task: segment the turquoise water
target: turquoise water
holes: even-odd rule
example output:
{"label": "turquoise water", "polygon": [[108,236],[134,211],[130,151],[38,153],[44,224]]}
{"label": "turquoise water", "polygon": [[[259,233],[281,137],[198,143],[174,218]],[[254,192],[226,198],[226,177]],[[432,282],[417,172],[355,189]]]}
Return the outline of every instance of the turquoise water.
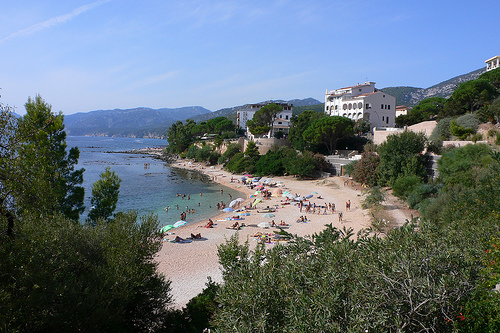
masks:
{"label": "turquoise water", "polygon": [[[180,214],[187,209],[195,209],[195,214],[188,214],[186,219],[189,224],[207,219],[220,213],[216,207],[217,202],[223,201],[228,205],[230,193],[234,199],[242,195],[234,190],[214,183],[207,177],[193,171],[171,168],[159,160],[146,155],[119,153],[121,151],[151,147],[166,146],[166,140],[98,137],[70,137],[66,139],[69,147],[77,146],[80,151],[80,158],[77,168],[85,168],[84,176],[85,200],[86,210],[82,217],[84,219],[91,205],[90,200],[92,183],[99,179],[106,166],[110,166],[122,180],[120,187],[120,194],[117,206],[117,211],[137,210],[140,216],[153,212],[157,215],[162,225],[173,224],[180,219]],[[176,194],[186,194],[184,199]],[[224,190],[223,195],[219,194],[222,187]],[[164,210],[170,205],[169,212]],[[144,167],[147,162],[148,168]]]}

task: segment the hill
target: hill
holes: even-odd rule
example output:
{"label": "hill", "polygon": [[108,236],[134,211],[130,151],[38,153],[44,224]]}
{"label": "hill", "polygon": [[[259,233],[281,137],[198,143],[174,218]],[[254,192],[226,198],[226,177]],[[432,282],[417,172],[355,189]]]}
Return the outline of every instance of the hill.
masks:
{"label": "hill", "polygon": [[191,107],[153,109],[144,107],[129,109],[99,110],[85,113],[78,113],[65,116],[65,122],[66,130],[69,135],[80,136],[103,136],[148,137],[163,138],[166,134],[166,129],[177,120],[184,120],[202,114],[211,113],[211,111],[199,106],[193,106]]}
{"label": "hill", "polygon": [[460,84],[460,83],[475,79],[477,79],[481,74],[485,72],[485,67],[471,72],[455,77],[432,86],[428,88],[420,88],[404,86],[400,87],[390,87],[379,89],[395,97],[396,97],[398,105],[414,106],[424,99],[432,97],[440,97],[449,98],[451,95]]}

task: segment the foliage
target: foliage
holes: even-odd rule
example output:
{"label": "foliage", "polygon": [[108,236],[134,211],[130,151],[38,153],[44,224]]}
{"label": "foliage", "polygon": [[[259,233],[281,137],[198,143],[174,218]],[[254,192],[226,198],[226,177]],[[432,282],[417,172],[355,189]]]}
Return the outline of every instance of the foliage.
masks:
{"label": "foliage", "polygon": [[354,180],[363,184],[374,186],[378,184],[378,174],[377,170],[380,162],[380,158],[376,151],[376,147],[372,145],[366,145],[365,150],[362,154],[361,159],[355,164],[354,169],[352,175]]}
{"label": "foliage", "polygon": [[354,172],[356,166],[359,161],[358,160],[354,160],[349,163],[343,166],[344,174],[346,175],[351,176],[355,173]]}
{"label": "foliage", "polygon": [[480,75],[478,79],[482,79],[486,80],[491,84],[497,89],[500,90],[500,69],[496,68],[496,69],[485,72],[484,73]]}
{"label": "foliage", "polygon": [[499,123],[500,121],[500,97],[498,97],[492,101],[492,103],[478,112],[481,117],[483,121],[488,121],[494,124]]}
{"label": "foliage", "polygon": [[378,147],[378,153],[380,157],[380,163],[378,168],[379,180],[382,185],[393,185],[398,178],[405,176],[415,175],[425,180],[426,174],[425,165],[427,157],[422,153],[425,147],[426,139],[423,133],[415,133],[408,130],[398,134],[388,136],[386,141]]}
{"label": "foliage", "polygon": [[264,106],[255,113],[252,119],[247,121],[247,125],[251,133],[255,135],[259,135],[267,133],[272,129],[274,120],[275,120],[277,115],[283,110],[283,107],[273,103]]}
{"label": "foliage", "polygon": [[218,161],[219,164],[224,164],[229,160],[236,154],[240,152],[241,152],[241,146],[238,144],[234,143],[230,143],[227,147],[226,151],[222,154]]}
{"label": "foliage", "polygon": [[371,123],[368,120],[364,119],[358,119],[355,123],[353,128],[353,132],[358,134],[362,134],[370,132],[371,127]]}
{"label": "foliage", "polygon": [[167,148],[171,153],[179,153],[183,152],[190,146],[194,139],[191,133],[192,127],[196,124],[191,119],[187,119],[185,125],[180,121],[178,121],[172,125],[170,127],[167,132],[168,140],[169,144]]}
{"label": "foliage", "polygon": [[51,106],[44,101],[38,94],[34,99],[29,98],[25,106],[27,114],[19,120],[16,130],[16,136],[20,143],[14,149],[17,157],[12,172],[16,173],[16,182],[5,184],[12,192],[18,209],[36,211],[42,214],[50,213],[57,211],[76,221],[84,210],[84,190],[82,186],[84,169],[74,170],[80,154],[78,148],[74,147],[67,151],[66,134],[64,130],[63,117],[62,113],[57,114],[51,113]]}
{"label": "foliage", "polygon": [[440,120],[439,120],[430,137],[430,141],[441,141],[450,139],[451,135],[450,129],[450,125],[453,119],[453,118],[449,117],[448,118],[444,118]]}
{"label": "foliage", "polygon": [[297,153],[294,151],[289,149],[284,163],[286,172],[291,175],[299,176],[299,178],[308,177],[314,177],[316,171],[322,171],[326,170],[327,166],[323,155],[315,154],[309,151],[305,151],[301,153]]}
{"label": "foliage", "polygon": [[303,134],[305,140],[311,143],[325,145],[329,154],[331,155],[335,152],[337,141],[341,138],[351,135],[353,131],[354,122],[348,118],[337,116],[331,116],[314,120]]}
{"label": "foliage", "polygon": [[92,196],[91,201],[92,207],[88,215],[88,218],[94,226],[100,218],[101,219],[108,221],[115,211],[119,196],[119,191],[121,180],[108,165],[103,173],[101,173],[100,179],[93,183],[92,188]]}
{"label": "foliage", "polygon": [[274,175],[276,176],[285,174],[285,169],[284,162],[286,155],[286,148],[272,147],[266,154],[260,157],[255,166],[256,174],[260,176],[270,175]]}
{"label": "foliage", "polygon": [[362,206],[363,209],[371,208],[380,204],[385,201],[385,195],[380,186],[374,186],[369,189],[363,201]]}
{"label": "foliage", "polygon": [[443,154],[438,163],[439,181],[444,184],[445,190],[454,188],[454,186],[459,184],[463,186],[469,187],[477,185],[477,181],[482,169],[491,164],[493,160],[490,154],[491,149],[487,146],[483,144],[469,144],[465,146],[457,148]]}
{"label": "foliage", "polygon": [[417,233],[415,224],[407,224],[381,238],[359,234],[357,240],[352,239],[352,230],[340,230],[329,225],[319,234],[315,234],[311,240],[293,237],[287,246],[278,246],[268,249],[258,245],[254,251],[250,251],[248,242],[240,246],[236,235],[218,247],[224,282],[217,296],[220,306],[214,321],[217,331],[258,332],[309,332],[313,331],[342,332],[412,332],[416,331],[451,332],[456,317],[460,312],[459,301],[470,291],[474,276],[471,272],[471,262],[467,262],[455,246],[450,246],[445,238],[433,235],[432,229],[424,225]]}
{"label": "foliage", "polygon": [[0,281],[0,324],[5,331],[20,332],[132,331],[153,331],[162,325],[166,306],[171,303],[170,283],[155,270],[157,265],[152,259],[161,246],[161,240],[157,238],[158,220],[149,215],[137,223],[137,213],[120,214],[108,223],[100,219],[95,226],[75,223],[60,215],[49,217],[25,215],[16,228],[16,237],[7,239],[1,234],[0,251],[0,270],[2,274]]}
{"label": "foliage", "polygon": [[472,113],[483,107],[487,103],[491,101],[499,95],[495,87],[486,79],[475,79],[477,80],[472,80],[461,83],[459,87],[454,91],[440,115],[440,118],[451,116],[461,115],[468,112]]}
{"label": "foliage", "polygon": [[393,187],[393,194],[398,197],[402,199],[407,199],[409,194],[413,191],[414,188],[422,183],[422,179],[419,177],[415,175],[410,175],[402,177],[401,177],[397,179],[394,183]]}
{"label": "foliage", "polygon": [[412,187],[412,191],[407,195],[407,201],[409,208],[414,209],[420,209],[421,203],[428,199],[437,195],[441,187],[439,184],[433,184],[429,183],[425,184],[421,183],[420,184],[416,184],[416,186]]}
{"label": "foliage", "polygon": [[421,101],[405,115],[398,116],[396,119],[396,125],[401,127],[404,126],[408,126],[433,119],[440,113],[441,113],[447,100],[441,97],[431,97]]}
{"label": "foliage", "polygon": [[326,117],[325,112],[305,111],[298,115],[293,116],[291,120],[292,126],[289,131],[288,139],[291,143],[292,147],[298,150],[303,151],[306,149],[311,149],[311,144],[304,139],[303,134],[308,128],[311,124],[311,123],[317,119]]}

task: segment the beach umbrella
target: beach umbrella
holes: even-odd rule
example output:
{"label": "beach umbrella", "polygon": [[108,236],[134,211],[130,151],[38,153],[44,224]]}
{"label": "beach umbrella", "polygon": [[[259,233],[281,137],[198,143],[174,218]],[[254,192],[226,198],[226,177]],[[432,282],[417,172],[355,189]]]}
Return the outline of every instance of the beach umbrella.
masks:
{"label": "beach umbrella", "polygon": [[263,228],[270,228],[271,226],[272,225],[268,222],[262,222],[258,224],[258,227]]}
{"label": "beach umbrella", "polygon": [[236,205],[239,201],[238,200],[234,200],[230,202],[229,207],[232,207]]}
{"label": "beach umbrella", "polygon": [[265,218],[270,218],[275,217],[275,215],[271,213],[267,213],[263,215]]}
{"label": "beach umbrella", "polygon": [[250,174],[247,174],[243,176],[247,177],[252,177],[252,175]]}
{"label": "beach umbrella", "polygon": [[241,180],[245,181],[246,180],[246,176],[245,178],[244,176],[240,178]]}
{"label": "beach umbrella", "polygon": [[242,198],[236,198],[238,199],[234,199],[239,202],[243,202],[245,200]]}
{"label": "beach umbrella", "polygon": [[250,213],[246,212],[240,212],[235,214],[238,216],[250,216]]}
{"label": "beach umbrella", "polygon": [[224,208],[223,211],[226,212],[232,212],[235,210],[233,208],[227,207],[228,208]]}
{"label": "beach umbrella", "polygon": [[302,197],[298,196],[293,199],[296,201],[302,201],[305,199]]}
{"label": "beach umbrella", "polygon": [[255,188],[257,189],[265,187],[262,185],[257,185]]}
{"label": "beach umbrella", "polygon": [[283,184],[283,181],[278,181],[275,183],[279,184]]}
{"label": "beach umbrella", "polygon": [[181,220],[179,222],[178,220],[175,224],[174,222],[173,228],[178,228],[186,224],[188,222]]}
{"label": "beach umbrella", "polygon": [[262,202],[262,198],[257,198],[259,199],[256,199],[252,205],[252,207],[255,207],[258,203]]}
{"label": "beach umbrella", "polygon": [[160,232],[165,233],[172,229],[173,228],[175,227],[172,225],[165,225],[165,226],[161,228]]}
{"label": "beach umbrella", "polygon": [[308,199],[313,197],[313,194],[308,194],[310,195],[306,195],[305,198]]}
{"label": "beach umbrella", "polygon": [[261,191],[257,191],[253,194],[256,195],[261,193]]}
{"label": "beach umbrella", "polygon": [[312,192],[312,194],[318,194],[318,192]]}

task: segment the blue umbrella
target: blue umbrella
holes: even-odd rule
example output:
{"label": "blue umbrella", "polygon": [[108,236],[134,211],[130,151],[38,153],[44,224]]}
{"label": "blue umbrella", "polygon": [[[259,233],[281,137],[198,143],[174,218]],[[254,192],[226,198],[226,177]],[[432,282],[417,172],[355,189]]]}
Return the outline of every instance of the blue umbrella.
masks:
{"label": "blue umbrella", "polygon": [[223,211],[226,212],[232,212],[235,210],[229,207],[226,208],[224,208]]}
{"label": "blue umbrella", "polygon": [[181,220],[179,221],[175,223],[174,223],[173,227],[176,228],[180,227],[186,224],[188,222]]}
{"label": "blue umbrella", "polygon": [[314,195],[310,194],[304,197],[307,199],[314,197],[312,196]]}

